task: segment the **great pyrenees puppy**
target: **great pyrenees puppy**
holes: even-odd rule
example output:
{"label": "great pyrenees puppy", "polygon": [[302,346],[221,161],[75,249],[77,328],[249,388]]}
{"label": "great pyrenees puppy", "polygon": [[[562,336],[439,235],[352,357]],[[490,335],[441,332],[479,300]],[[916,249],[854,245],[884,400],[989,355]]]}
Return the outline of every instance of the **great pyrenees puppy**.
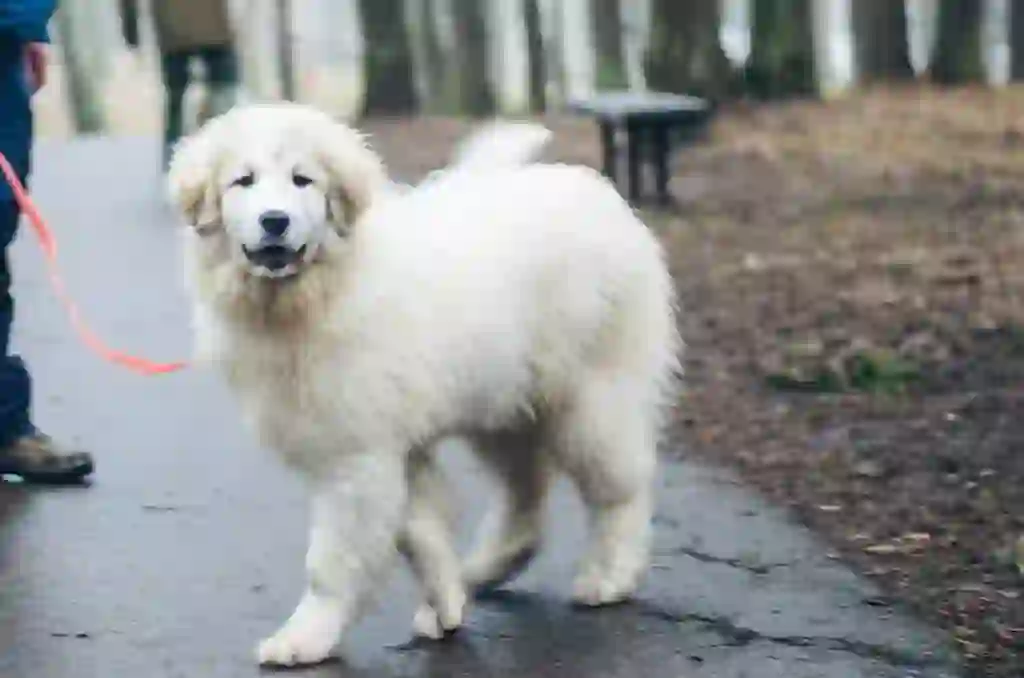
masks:
{"label": "great pyrenees puppy", "polygon": [[[582,605],[619,602],[632,594],[647,567],[657,444],[679,370],[673,285],[658,241],[601,175],[587,167],[529,162],[548,131],[531,126],[489,128],[464,147],[452,165],[416,186],[397,187],[360,133],[316,110],[292,103],[242,105],[211,121],[179,145],[167,176],[172,199],[187,222],[185,249],[198,355],[223,371],[249,426],[307,480],[312,501],[305,591],[291,617],[257,648],[260,663],[290,665],[322,661],[385,584],[388,566],[396,554],[405,555],[426,599],[412,621],[417,634],[438,638],[460,626],[472,593],[504,583],[525,567],[540,545],[545,496],[557,472],[571,476],[589,509],[589,545],[579,564],[571,596]],[[447,489],[432,452],[441,438],[458,435],[469,441],[503,487],[503,499],[484,520],[477,546],[462,560],[454,549]]]}

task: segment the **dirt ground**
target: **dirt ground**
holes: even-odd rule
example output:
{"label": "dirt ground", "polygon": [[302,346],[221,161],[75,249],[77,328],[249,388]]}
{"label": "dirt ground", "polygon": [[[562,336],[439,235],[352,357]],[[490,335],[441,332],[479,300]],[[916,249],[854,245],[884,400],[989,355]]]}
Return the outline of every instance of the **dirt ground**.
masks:
{"label": "dirt ground", "polygon": [[976,676],[1024,676],[1024,305],[1024,91],[947,91],[878,91],[833,104],[803,103],[729,111],[718,119],[709,142],[682,155],[673,186],[682,203],[681,215],[659,218],[683,298],[682,326],[687,342],[687,393],[679,409],[677,432],[687,452],[736,467],[758,488],[829,539],[838,553],[880,582],[889,595],[949,630]]}

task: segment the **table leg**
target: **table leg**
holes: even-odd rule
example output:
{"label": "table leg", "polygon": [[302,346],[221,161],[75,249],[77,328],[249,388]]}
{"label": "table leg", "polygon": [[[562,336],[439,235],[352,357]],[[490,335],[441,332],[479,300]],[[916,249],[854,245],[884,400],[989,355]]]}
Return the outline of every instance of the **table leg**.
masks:
{"label": "table leg", "polygon": [[627,148],[629,189],[629,201],[635,204],[639,202],[642,194],[641,185],[641,161],[642,127],[638,124],[629,121],[627,125]]}
{"label": "table leg", "polygon": [[658,202],[664,207],[670,202],[668,190],[669,178],[669,148],[668,127],[664,125],[656,125],[652,130],[652,139],[651,150],[653,157]]}
{"label": "table leg", "polygon": [[603,157],[603,174],[610,179],[614,185],[616,181],[616,159],[615,136],[615,129],[612,123],[608,121],[600,121],[600,128]]}

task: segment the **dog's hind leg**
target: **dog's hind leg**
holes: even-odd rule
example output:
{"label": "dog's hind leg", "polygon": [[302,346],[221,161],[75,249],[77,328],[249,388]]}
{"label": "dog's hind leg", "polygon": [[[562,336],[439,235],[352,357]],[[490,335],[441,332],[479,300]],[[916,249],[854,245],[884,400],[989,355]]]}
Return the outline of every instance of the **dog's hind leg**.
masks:
{"label": "dog's hind leg", "polygon": [[545,500],[551,481],[552,468],[542,451],[538,432],[532,429],[522,433],[512,433],[490,436],[475,441],[474,450],[503,485],[504,495],[487,513],[478,530],[477,544],[463,564],[463,577],[468,589],[475,593],[495,588],[509,581],[526,568],[536,553],[542,536]]}
{"label": "dog's hind leg", "polygon": [[410,457],[407,473],[409,500],[405,525],[399,540],[399,546],[409,563],[424,593],[425,601],[417,611],[413,621],[414,630],[417,635],[438,639],[461,626],[467,597],[461,574],[461,566],[453,541],[453,511],[448,500],[450,494],[442,471],[426,450],[417,450]]}
{"label": "dog's hind leg", "polygon": [[558,460],[574,480],[588,508],[590,533],[588,549],[579,566],[573,589],[573,600],[584,605],[601,605],[619,602],[631,596],[647,566],[651,526],[653,480],[656,464],[656,418],[643,404],[643,393],[632,390],[629,377],[618,378],[614,375],[593,375],[583,383],[572,404],[555,422],[553,443]]}

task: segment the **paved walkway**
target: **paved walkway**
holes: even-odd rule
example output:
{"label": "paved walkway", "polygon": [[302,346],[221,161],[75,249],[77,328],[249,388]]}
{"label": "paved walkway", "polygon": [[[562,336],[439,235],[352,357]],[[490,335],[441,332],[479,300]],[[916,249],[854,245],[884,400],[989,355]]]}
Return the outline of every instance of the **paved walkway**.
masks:
{"label": "paved walkway", "polygon": [[[36,373],[38,421],[56,435],[98,451],[98,476],[90,489],[34,490],[13,483],[0,485],[0,678],[223,678],[261,675],[253,662],[253,645],[289,613],[300,589],[306,512],[299,484],[247,436],[221,383],[213,375],[194,372],[146,379],[102,363],[77,344],[48,288],[36,245],[26,232],[16,250],[20,347]],[[566,678],[672,678],[951,677],[939,638],[889,607],[876,591],[829,556],[808,534],[748,494],[726,474],[690,464],[666,465],[660,495],[655,565],[637,603],[597,612],[574,611],[565,601],[583,521],[575,498],[562,487],[552,503],[549,548],[532,569],[505,593],[473,607],[464,633],[445,644],[409,645],[409,623],[414,602],[410,580],[399,574],[378,613],[358,627],[342,646],[346,660],[301,672],[310,676],[508,676]],[[161,205],[156,144],[143,139],[40,146],[35,195],[60,236],[61,256],[68,282],[96,330],[122,348],[167,361],[184,357],[189,346],[174,227]],[[486,490],[472,481],[477,469],[452,449],[458,484],[476,517]]]}

